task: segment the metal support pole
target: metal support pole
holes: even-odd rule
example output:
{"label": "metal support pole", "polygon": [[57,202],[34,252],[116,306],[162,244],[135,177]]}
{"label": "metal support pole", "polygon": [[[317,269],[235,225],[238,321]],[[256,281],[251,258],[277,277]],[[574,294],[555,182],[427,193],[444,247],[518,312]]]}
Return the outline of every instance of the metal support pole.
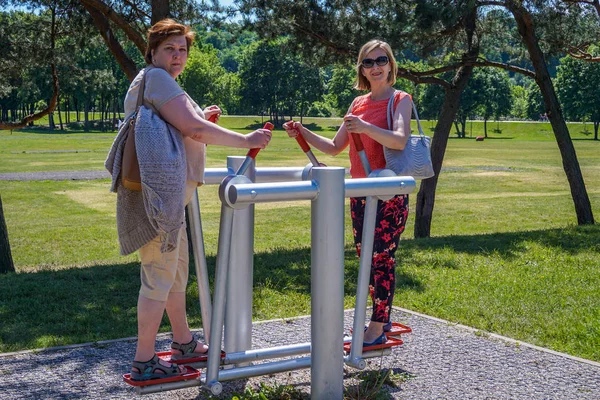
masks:
{"label": "metal support pole", "polygon": [[212,308],[211,303],[207,263],[206,260],[199,202],[197,189],[195,190],[192,198],[187,207],[188,212],[194,258],[198,289],[199,302],[201,310],[202,324],[204,335],[204,339],[207,344],[210,339],[211,314]]}
{"label": "metal support pole", "polygon": [[349,358],[345,361],[350,365],[357,368],[363,369],[367,366],[362,356],[362,346],[364,335],[364,329],[366,314],[366,307],[369,289],[369,280],[372,261],[375,226],[378,199],[373,196],[367,196],[366,201],[363,226],[359,272],[353,329],[352,344]]}
{"label": "metal support pole", "polygon": [[209,344],[206,377],[206,383],[213,395],[219,395],[222,390],[222,385],[218,381],[221,347],[225,309],[228,269],[231,244],[232,228],[234,215],[234,210],[223,202],[221,209],[221,217],[219,231],[217,262],[215,276],[214,302],[211,323],[211,332]]}
{"label": "metal support pole", "polygon": [[[224,349],[226,353],[237,352],[252,349],[252,308],[253,292],[254,216],[255,204],[250,204],[246,208],[234,210],[232,234],[229,261],[229,273],[227,281],[227,287],[224,334]],[[237,171],[247,157],[230,157],[226,158],[229,171]],[[245,174],[251,181],[255,181],[255,162],[250,162]]]}
{"label": "metal support pole", "polygon": [[312,171],[313,177],[319,188],[318,196],[311,203],[311,341],[311,389],[312,399],[320,400],[343,399],[343,324],[344,240],[344,180],[345,170],[341,168],[315,167]]}

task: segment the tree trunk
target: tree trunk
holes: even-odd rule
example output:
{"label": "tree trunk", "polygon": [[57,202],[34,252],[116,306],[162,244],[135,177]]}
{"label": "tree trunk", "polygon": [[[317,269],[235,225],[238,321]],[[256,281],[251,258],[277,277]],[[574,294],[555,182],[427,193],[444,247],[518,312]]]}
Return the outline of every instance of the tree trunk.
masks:
{"label": "tree trunk", "polygon": [[589,224],[594,224],[594,220],[591,205],[573,144],[558,101],[543,53],[539,46],[535,32],[532,16],[522,5],[520,1],[511,0],[506,3],[516,21],[519,33],[527,49],[536,74],[535,80],[541,91],[546,109],[546,113],[551,124],[562,157],[563,165],[570,187],[572,197],[574,202],[578,225]]}
{"label": "tree trunk", "polygon": [[113,110],[112,127],[112,131],[116,131],[115,130],[117,126],[117,121],[116,112],[117,104],[116,97],[114,97],[113,100]]}
{"label": "tree trunk", "polygon": [[84,104],[84,131],[87,132],[89,131],[89,105],[88,101],[85,101]]}
{"label": "tree trunk", "polygon": [[11,272],[15,272],[15,270],[10,248],[7,226],[6,225],[3,210],[1,196],[0,197],[0,274],[5,273]]}
{"label": "tree trunk", "polygon": [[600,121],[594,121],[594,140],[598,140],[598,133]]}
{"label": "tree trunk", "polygon": [[57,101],[57,107],[59,122],[60,127],[61,131],[64,130],[62,117],[61,113],[60,102],[60,97]]}
{"label": "tree trunk", "polygon": [[432,162],[435,175],[431,178],[423,180],[421,182],[419,191],[417,195],[414,234],[414,238],[423,238],[430,237],[432,216],[435,200],[435,193],[440,172],[452,124],[455,119],[459,106],[461,93],[465,88],[472,73],[473,67],[468,66],[459,68],[453,82],[453,87],[446,88],[444,100],[432,140],[431,151]]}
{"label": "tree trunk", "polygon": [[484,119],[484,137],[486,138],[488,137],[487,132],[487,119]]}

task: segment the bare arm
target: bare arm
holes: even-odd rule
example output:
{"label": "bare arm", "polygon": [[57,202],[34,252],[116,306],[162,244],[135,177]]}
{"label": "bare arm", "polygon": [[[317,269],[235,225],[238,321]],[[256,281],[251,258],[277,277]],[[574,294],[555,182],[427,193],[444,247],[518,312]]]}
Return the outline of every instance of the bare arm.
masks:
{"label": "bare arm", "polygon": [[404,96],[398,104],[394,112],[393,119],[393,130],[383,129],[363,120],[356,116],[351,114],[344,117],[344,122],[352,124],[352,132],[357,133],[364,134],[370,137],[379,143],[389,148],[401,150],[404,149],[410,134],[410,120],[412,108],[410,96]]}
{"label": "bare arm", "polygon": [[334,156],[338,154],[346,148],[349,143],[349,135],[344,123],[339,129],[333,139],[326,138],[311,131],[298,122],[292,122],[290,121],[283,126],[290,137],[296,137],[300,133],[309,144],[320,151],[327,154]]}
{"label": "bare arm", "polygon": [[241,134],[224,128],[201,118],[195,111],[192,104],[186,96],[182,94],[171,100],[159,109],[162,118],[175,127],[181,132],[183,136],[188,136],[197,141],[208,144],[244,148],[265,148],[271,137],[271,132],[264,129],[257,130],[247,135]]}

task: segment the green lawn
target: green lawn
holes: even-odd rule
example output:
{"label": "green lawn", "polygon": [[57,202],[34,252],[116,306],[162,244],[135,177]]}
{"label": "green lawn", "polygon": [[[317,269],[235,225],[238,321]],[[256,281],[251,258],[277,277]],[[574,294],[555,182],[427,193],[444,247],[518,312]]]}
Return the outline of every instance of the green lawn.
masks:
{"label": "green lawn", "polygon": [[[450,139],[438,187],[430,239],[413,240],[413,209],[400,247],[396,305],[600,362],[600,229],[597,225],[578,228],[572,200],[556,143],[548,123],[501,123],[496,133],[497,123],[488,123],[489,138],[482,142],[466,139]],[[109,180],[90,181],[0,181],[0,190],[17,273],[0,275],[0,352],[134,336],[136,331],[135,312],[139,275],[136,255],[118,256],[114,211],[115,195],[108,192]],[[310,313],[310,205],[303,202],[256,205],[254,319],[289,317]],[[27,130],[23,132],[0,131],[0,173],[32,171],[101,170],[114,133],[54,133]],[[591,140],[582,123],[569,125],[596,219],[600,217],[600,142]],[[257,155],[257,166],[303,166],[309,163],[297,144],[278,129],[268,149]],[[216,185],[199,188],[205,238],[210,270],[214,267],[220,208]],[[352,245],[349,215],[346,219],[346,307],[352,308],[358,264]],[[260,117],[222,117],[222,125],[245,133],[263,125]],[[226,155],[244,155],[245,151],[209,146],[208,167],[224,167]],[[200,326],[194,275],[188,287],[190,325]],[[305,119],[306,124],[327,135],[333,135],[340,119]],[[317,154],[319,160],[330,165],[349,166],[346,153],[335,158]],[[482,134],[482,123],[473,122],[473,137]],[[425,121],[426,131],[434,123]],[[170,330],[166,320],[161,329]]]}

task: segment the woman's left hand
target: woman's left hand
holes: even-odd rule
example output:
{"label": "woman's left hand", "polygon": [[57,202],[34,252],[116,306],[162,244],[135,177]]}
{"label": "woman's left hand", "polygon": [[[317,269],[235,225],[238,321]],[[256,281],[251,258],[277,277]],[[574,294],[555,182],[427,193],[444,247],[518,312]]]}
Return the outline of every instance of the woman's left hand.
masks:
{"label": "woman's left hand", "polygon": [[207,107],[203,110],[205,117],[206,120],[211,120],[211,117],[216,115],[217,116],[212,118],[215,118],[213,122],[217,123],[220,115],[221,115],[222,111],[219,107],[215,105],[210,105],[212,106]]}
{"label": "woman's left hand", "polygon": [[345,125],[348,132],[357,133],[367,133],[369,124],[357,116],[352,114],[347,114],[344,118]]}

